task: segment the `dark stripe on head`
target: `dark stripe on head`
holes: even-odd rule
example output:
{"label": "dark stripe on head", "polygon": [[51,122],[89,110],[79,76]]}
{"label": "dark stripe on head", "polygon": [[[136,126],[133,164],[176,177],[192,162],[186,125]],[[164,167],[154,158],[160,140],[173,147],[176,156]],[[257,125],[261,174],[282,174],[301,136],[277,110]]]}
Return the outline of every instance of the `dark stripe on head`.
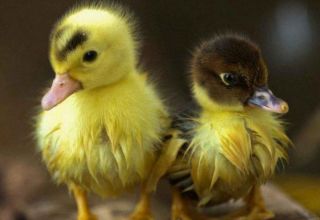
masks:
{"label": "dark stripe on head", "polygon": [[61,61],[65,59],[68,54],[76,49],[77,47],[81,45],[86,41],[87,41],[88,37],[86,33],[82,31],[78,31],[74,33],[74,34],[70,39],[62,50],[56,52],[57,59]]}
{"label": "dark stripe on head", "polygon": [[56,31],[54,35],[52,37],[51,35],[51,40],[54,39],[56,41],[58,41],[66,30],[68,29],[68,26],[65,26]]}

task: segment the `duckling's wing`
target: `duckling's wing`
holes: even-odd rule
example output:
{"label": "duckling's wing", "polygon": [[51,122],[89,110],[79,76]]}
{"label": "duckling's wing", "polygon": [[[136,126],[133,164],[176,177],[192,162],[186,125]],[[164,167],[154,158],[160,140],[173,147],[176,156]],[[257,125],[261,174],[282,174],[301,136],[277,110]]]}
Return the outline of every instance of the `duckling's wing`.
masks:
{"label": "duckling's wing", "polygon": [[193,103],[191,103],[192,108],[188,108],[183,111],[179,114],[175,116],[173,120],[172,127],[178,134],[178,138],[182,140],[178,150],[176,154],[176,158],[173,164],[168,171],[168,176],[170,184],[178,188],[181,193],[189,198],[197,200],[198,197],[195,191],[191,174],[191,167],[189,161],[185,157],[190,144],[194,135],[194,129],[197,123],[193,119],[197,117],[199,113],[197,106]]}
{"label": "duckling's wing", "polygon": [[189,110],[194,108],[188,108],[188,111],[182,111],[181,113],[174,116],[169,130],[163,141],[163,144],[160,155],[157,161],[154,166],[152,171],[148,179],[147,188],[150,191],[154,191],[158,182],[160,178],[166,174],[176,160],[178,155],[184,153],[191,140],[191,135],[190,133],[193,129],[193,123],[187,119],[193,117],[190,115],[194,115],[194,111]]}

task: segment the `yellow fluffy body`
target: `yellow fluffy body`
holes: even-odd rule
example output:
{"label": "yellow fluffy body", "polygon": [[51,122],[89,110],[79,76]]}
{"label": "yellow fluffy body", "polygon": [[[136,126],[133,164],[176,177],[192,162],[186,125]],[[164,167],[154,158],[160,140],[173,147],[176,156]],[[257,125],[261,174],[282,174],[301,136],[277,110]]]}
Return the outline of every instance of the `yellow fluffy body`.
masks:
{"label": "yellow fluffy body", "polygon": [[71,96],[64,102],[50,111],[41,113],[38,129],[39,145],[48,168],[58,182],[73,182],[85,188],[90,189],[101,195],[113,195],[130,188],[145,179],[155,158],[156,149],[155,144],[160,142],[159,138],[162,132],[160,125],[162,116],[165,121],[165,110],[151,88],[141,78],[137,73],[132,73],[132,75],[115,85],[79,92]]}
{"label": "yellow fluffy body", "polygon": [[195,121],[196,126],[192,133],[192,140],[184,156],[187,159],[188,163],[184,165],[185,160],[177,160],[172,169],[181,166],[185,166],[190,168],[195,190],[200,198],[199,205],[205,205],[209,202],[213,204],[224,202],[232,198],[236,199],[246,195],[254,184],[260,184],[266,181],[274,172],[277,162],[282,158],[286,159],[286,154],[285,150],[290,141],[285,134],[281,121],[272,114],[268,112],[258,109],[236,107],[220,106],[210,100],[207,96],[199,87],[194,87],[194,93],[201,106],[211,107],[212,111],[204,109],[197,119],[188,119]]}

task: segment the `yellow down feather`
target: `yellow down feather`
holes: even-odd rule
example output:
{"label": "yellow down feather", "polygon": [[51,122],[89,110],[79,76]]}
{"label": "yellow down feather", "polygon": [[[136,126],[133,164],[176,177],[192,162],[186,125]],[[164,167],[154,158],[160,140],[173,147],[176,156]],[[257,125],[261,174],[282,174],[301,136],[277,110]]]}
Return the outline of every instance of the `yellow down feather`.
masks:
{"label": "yellow down feather", "polygon": [[143,179],[145,179],[155,158],[156,145],[160,143],[161,135],[165,126],[161,127],[160,124],[165,124],[166,112],[160,101],[151,88],[144,81],[139,80],[141,76],[134,73],[113,86],[103,87],[87,91],[78,92],[53,109],[48,112],[42,112],[39,118],[37,134],[40,148],[43,153],[43,158],[47,165],[49,170],[59,182],[74,182],[103,195],[120,191],[127,187],[132,185]]}
{"label": "yellow down feather", "polygon": [[[136,66],[136,44],[128,18],[118,12],[99,6],[90,6],[73,10],[60,20],[55,27],[52,34],[50,48],[50,60],[56,74],[68,72],[71,77],[81,82],[84,88],[70,96],[51,110],[41,112],[38,118],[36,132],[39,148],[42,153],[43,159],[54,179],[59,183],[70,185],[74,183],[84,189],[92,191],[102,196],[115,195],[130,189],[145,180],[158,154],[158,147],[168,124],[168,115],[162,102],[152,85]],[[67,41],[74,31],[78,29],[89,33],[89,39],[69,54],[64,61],[57,59],[55,54]],[[83,53],[93,48],[99,52],[99,59],[93,63],[82,63]],[[64,28],[63,36],[55,37],[58,31]]]}
{"label": "yellow down feather", "polygon": [[211,106],[211,108],[204,108],[199,118],[195,119],[196,127],[193,132],[193,138],[185,155],[189,159],[191,166],[191,172],[195,189],[201,199],[199,205],[205,205],[210,199],[214,202],[222,202],[230,198],[238,198],[247,192],[254,183],[260,184],[266,181],[274,172],[277,162],[281,159],[286,159],[286,149],[291,143],[285,133],[281,122],[274,114],[258,109],[237,106],[232,108],[227,106],[220,106],[209,100],[206,94],[204,94],[199,87],[194,89],[195,94],[201,106]]}

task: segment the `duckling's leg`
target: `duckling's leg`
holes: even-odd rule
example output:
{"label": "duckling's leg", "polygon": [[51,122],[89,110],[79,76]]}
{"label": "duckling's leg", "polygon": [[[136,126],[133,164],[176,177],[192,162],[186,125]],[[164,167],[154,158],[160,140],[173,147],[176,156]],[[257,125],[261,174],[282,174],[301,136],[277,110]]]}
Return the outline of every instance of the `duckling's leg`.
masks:
{"label": "duckling's leg", "polygon": [[265,206],[264,200],[261,191],[260,186],[254,186],[250,191],[248,195],[244,198],[245,205],[246,206],[242,208],[233,212],[222,217],[221,216],[221,220],[235,220],[233,219],[240,220],[263,220],[270,219],[274,217],[274,215],[270,210],[269,212]]}
{"label": "duckling's leg", "polygon": [[87,196],[85,191],[81,188],[80,187],[73,184],[71,187],[77,206],[78,210],[78,220],[97,220],[97,219],[90,211],[88,204]]}
{"label": "duckling's leg", "polygon": [[187,201],[184,200],[181,196],[180,192],[176,189],[173,188],[172,197],[171,217],[171,220],[192,220],[190,210],[189,212]]}
{"label": "duckling's leg", "polygon": [[177,189],[173,189],[173,196],[171,212],[171,220],[218,220],[217,218],[209,217],[202,214],[198,211],[195,209],[196,210],[191,210],[189,209],[191,205],[188,200],[182,197],[180,193]]}
{"label": "duckling's leg", "polygon": [[147,185],[143,184],[140,195],[140,198],[138,203],[130,217],[131,220],[152,220],[154,219],[151,212],[150,198],[150,194],[152,194],[146,190],[146,186]]}
{"label": "duckling's leg", "polygon": [[245,199],[246,205],[248,211],[248,215],[247,216],[242,218],[242,219],[251,220],[263,220],[270,219],[274,217],[274,213],[268,210],[267,209],[265,205],[260,186],[254,186],[251,190],[248,195]]}

